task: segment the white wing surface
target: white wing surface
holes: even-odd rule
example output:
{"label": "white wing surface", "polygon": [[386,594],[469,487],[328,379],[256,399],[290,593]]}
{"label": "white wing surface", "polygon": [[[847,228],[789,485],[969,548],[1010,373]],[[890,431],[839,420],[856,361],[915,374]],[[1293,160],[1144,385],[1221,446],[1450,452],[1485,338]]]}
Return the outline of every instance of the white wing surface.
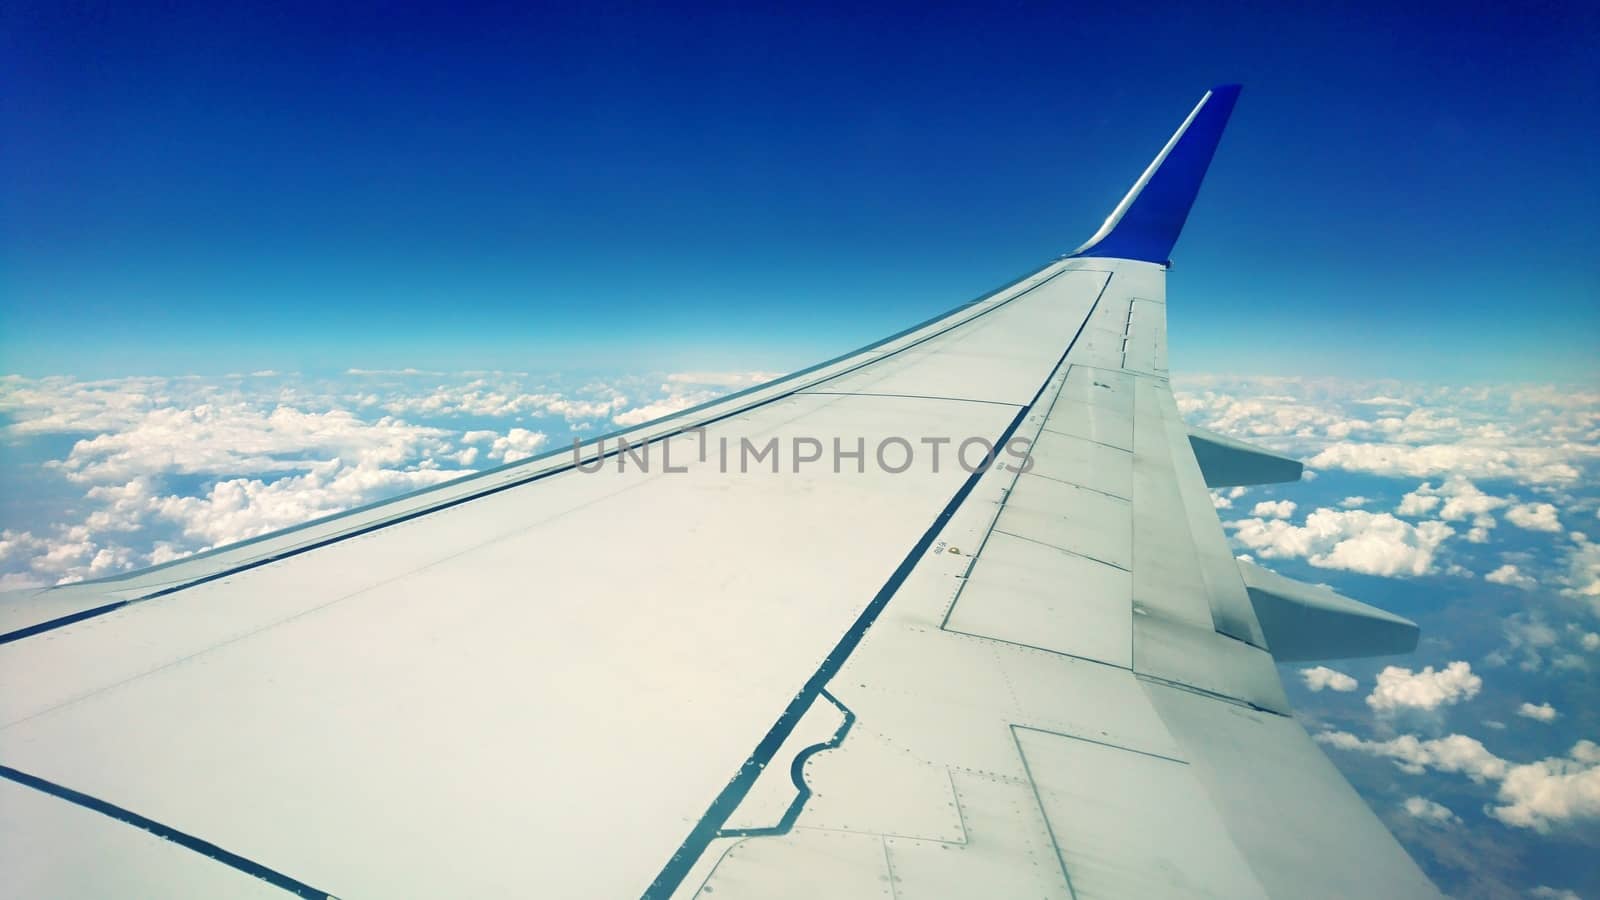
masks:
{"label": "white wing surface", "polygon": [[1219,436],[1188,433],[1166,379],[1165,265],[1238,92],[1210,91],[1089,245],[967,305],[874,345],[752,390],[592,443],[140,573],[7,600],[0,614],[0,893],[10,896],[183,895],[661,897],[1433,897],[1429,882],[1291,717],[1274,665],[1275,646],[1294,658],[1404,651],[1417,639],[1411,622],[1260,570],[1240,572],[1215,516],[1206,486],[1298,477],[1298,465]]}

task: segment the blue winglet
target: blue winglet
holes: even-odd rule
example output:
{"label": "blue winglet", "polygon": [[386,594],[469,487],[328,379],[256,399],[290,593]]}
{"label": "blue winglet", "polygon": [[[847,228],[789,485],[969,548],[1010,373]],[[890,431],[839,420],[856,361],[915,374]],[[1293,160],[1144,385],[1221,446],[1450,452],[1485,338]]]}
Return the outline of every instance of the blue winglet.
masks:
{"label": "blue winglet", "polygon": [[1078,257],[1093,256],[1167,264],[1240,92],[1240,85],[1221,85],[1208,92],[1104,223],[1100,230],[1071,256]]}

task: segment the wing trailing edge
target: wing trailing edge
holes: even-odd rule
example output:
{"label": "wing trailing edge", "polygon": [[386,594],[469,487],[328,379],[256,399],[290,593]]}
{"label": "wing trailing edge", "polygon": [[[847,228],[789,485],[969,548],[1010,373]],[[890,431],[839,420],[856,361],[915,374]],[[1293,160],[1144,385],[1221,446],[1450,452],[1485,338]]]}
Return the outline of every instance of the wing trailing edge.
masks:
{"label": "wing trailing edge", "polygon": [[1209,166],[1241,89],[1237,84],[1218,86],[1207,92],[1093,237],[1070,256],[1112,258],[1167,264]]}

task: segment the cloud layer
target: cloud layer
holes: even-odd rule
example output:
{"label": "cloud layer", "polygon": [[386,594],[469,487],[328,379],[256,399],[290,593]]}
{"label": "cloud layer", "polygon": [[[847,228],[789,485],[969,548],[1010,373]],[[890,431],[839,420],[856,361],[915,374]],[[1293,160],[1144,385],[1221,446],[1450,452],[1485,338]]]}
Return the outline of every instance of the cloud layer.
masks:
{"label": "cloud layer", "polygon": [[1328,731],[1317,734],[1316,739],[1335,748],[1391,759],[1402,771],[1418,775],[1430,770],[1463,775],[1477,783],[1498,783],[1496,803],[1486,809],[1487,814],[1509,826],[1544,831],[1561,826],[1591,824],[1600,819],[1600,745],[1588,740],[1578,741],[1565,756],[1549,757],[1531,763],[1513,764],[1488,751],[1480,741],[1456,733],[1439,739],[1421,739],[1411,734],[1384,741],[1363,740],[1348,732]]}
{"label": "cloud layer", "polygon": [[320,379],[266,372],[243,376],[79,380],[70,378],[0,377],[0,414],[6,418],[2,434],[14,457],[37,459],[27,467],[6,470],[20,492],[37,494],[26,517],[10,515],[0,536],[0,590],[88,579],[166,561],[206,548],[234,542],[534,455],[555,446],[553,438],[637,423],[770,378],[767,373],[685,373],[565,382],[518,373],[435,373],[411,371],[352,371],[339,378]]}

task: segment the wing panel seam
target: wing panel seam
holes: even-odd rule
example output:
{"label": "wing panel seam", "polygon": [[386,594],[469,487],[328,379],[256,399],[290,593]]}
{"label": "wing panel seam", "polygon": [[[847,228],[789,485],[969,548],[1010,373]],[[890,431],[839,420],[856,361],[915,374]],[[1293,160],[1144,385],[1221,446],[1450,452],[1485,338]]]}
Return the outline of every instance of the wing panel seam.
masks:
{"label": "wing panel seam", "polygon": [[[705,812],[642,895],[645,899],[671,897],[735,809],[807,710],[844,663],[951,518],[989,470],[985,467],[970,474],[859,616],[824,659]],[[1109,272],[1073,337],[1027,406],[1022,407],[994,444],[1004,447],[1048,388],[1083,333],[1115,275]]]}
{"label": "wing panel seam", "polygon": [[171,842],[300,897],[331,900],[331,894],[248,858],[227,850],[210,842],[103,800],[7,766],[0,765],[0,777],[143,830],[158,838]]}

